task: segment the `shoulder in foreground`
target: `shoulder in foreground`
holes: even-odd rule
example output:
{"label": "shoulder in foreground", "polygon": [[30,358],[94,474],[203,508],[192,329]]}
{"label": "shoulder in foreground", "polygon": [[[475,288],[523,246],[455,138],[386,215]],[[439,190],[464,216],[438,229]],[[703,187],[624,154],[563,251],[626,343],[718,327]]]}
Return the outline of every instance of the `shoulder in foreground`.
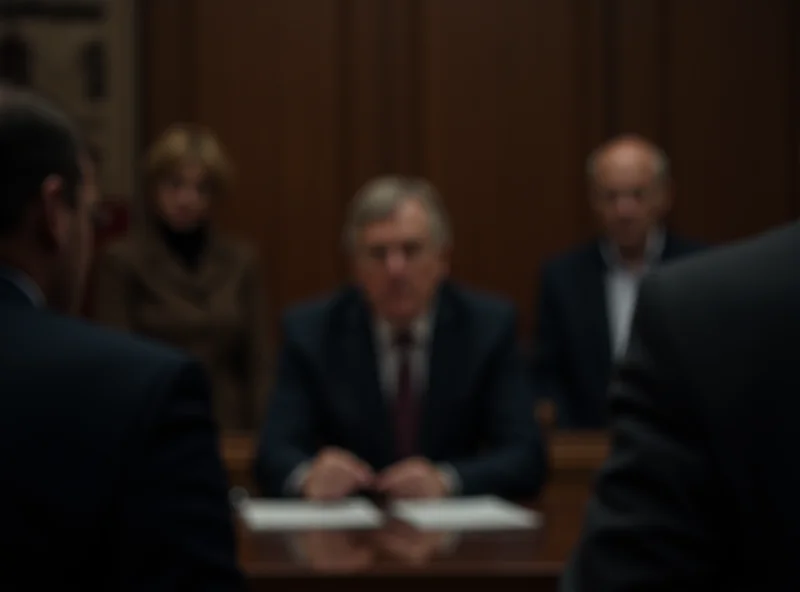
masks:
{"label": "shoulder in foreground", "polygon": [[61,346],[67,348],[72,352],[81,352],[85,355],[94,359],[98,363],[122,361],[127,366],[134,369],[140,364],[172,364],[179,365],[189,361],[188,357],[174,349],[142,337],[100,326],[75,318],[52,314],[49,318],[48,331],[50,335],[49,344],[56,345],[62,340]]}
{"label": "shoulder in foreground", "polygon": [[800,224],[794,223],[737,242],[709,248],[694,256],[666,264],[651,274],[648,284],[658,284],[660,289],[675,293],[683,293],[699,295],[763,288],[767,286],[776,286],[790,278],[796,277],[796,265],[800,257]]}

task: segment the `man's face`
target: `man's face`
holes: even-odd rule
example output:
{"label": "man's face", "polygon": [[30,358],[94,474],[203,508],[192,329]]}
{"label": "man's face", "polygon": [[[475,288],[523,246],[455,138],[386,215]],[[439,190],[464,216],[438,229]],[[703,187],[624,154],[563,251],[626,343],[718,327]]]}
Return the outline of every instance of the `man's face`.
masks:
{"label": "man's face", "polygon": [[652,155],[648,152],[631,146],[617,149],[598,160],[591,192],[591,202],[600,225],[606,236],[622,250],[636,250],[644,248],[649,232],[659,224],[669,207],[669,191],[667,186],[657,178]]}
{"label": "man's face", "polygon": [[392,215],[386,219],[367,225],[359,235],[354,256],[354,266],[356,278],[364,290],[376,314],[399,328],[406,327],[417,317],[427,311],[440,283],[449,270],[447,253],[432,237],[429,215],[419,200],[410,198],[401,203]]}
{"label": "man's face", "polygon": [[48,216],[55,246],[55,258],[51,281],[47,296],[50,306],[62,312],[75,313],[79,311],[92,258],[94,237],[94,221],[98,198],[94,166],[88,158],[81,158],[82,179],[75,190],[76,194],[76,202],[73,208],[65,199],[65,189],[60,179],[49,179],[45,182],[44,193],[48,211]]}

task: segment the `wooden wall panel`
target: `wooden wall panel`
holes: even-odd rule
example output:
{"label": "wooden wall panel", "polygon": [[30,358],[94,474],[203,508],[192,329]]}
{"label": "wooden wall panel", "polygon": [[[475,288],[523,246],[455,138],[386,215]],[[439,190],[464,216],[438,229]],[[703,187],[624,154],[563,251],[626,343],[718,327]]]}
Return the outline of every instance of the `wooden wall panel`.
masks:
{"label": "wooden wall panel", "polygon": [[539,260],[588,236],[588,229],[584,227],[581,163],[586,148],[583,112],[591,109],[579,94],[585,72],[578,67],[579,2],[532,2],[513,0],[498,2],[490,12],[482,0],[428,0],[420,19],[425,23],[423,64],[425,171],[440,188],[451,211],[456,233],[454,275],[478,286],[506,294],[518,302],[526,325],[533,302],[531,288]]}
{"label": "wooden wall panel", "polygon": [[349,135],[349,150],[342,150],[343,172],[345,180],[344,188],[347,195],[354,193],[362,182],[371,176],[391,171],[392,165],[387,145],[389,120],[388,105],[385,95],[389,85],[381,82],[387,74],[385,65],[389,48],[385,38],[382,22],[385,3],[371,0],[353,0],[350,10],[342,20],[345,56],[359,56],[359,59],[349,60],[343,71],[343,88],[346,106],[342,114],[345,133]]}
{"label": "wooden wall panel", "polygon": [[607,3],[604,35],[610,68],[606,78],[608,135],[631,132],[641,134],[656,142],[662,142],[669,124],[667,108],[667,88],[669,81],[666,70],[667,48],[670,32],[664,16],[669,0],[612,0]]}
{"label": "wooden wall panel", "polygon": [[677,197],[672,223],[678,230],[715,243],[749,235],[800,215],[798,177],[799,103],[798,5],[792,0],[287,0],[143,0],[143,125],[148,140],[172,120],[196,119],[215,128],[236,161],[240,177],[235,194],[218,212],[222,227],[255,243],[261,249],[273,317],[289,304],[333,288],[348,276],[338,243],[345,207],[356,188],[373,175],[392,172],[428,175],[442,190],[456,226],[455,277],[479,287],[508,295],[518,304],[527,333],[536,292],[536,274],[542,259],[592,234],[593,226],[585,198],[584,160],[594,146],[617,132],[640,132],[665,146],[674,162]]}
{"label": "wooden wall panel", "polygon": [[344,188],[348,200],[361,185],[373,176],[390,173],[421,174],[425,147],[422,135],[420,80],[421,72],[420,8],[424,0],[357,0],[342,3],[345,32],[344,101],[345,143],[342,147],[347,164]]}
{"label": "wooden wall panel", "polygon": [[335,0],[264,0],[234,3],[237,10],[215,0],[198,0],[198,32],[203,42],[198,45],[199,72],[197,90],[197,119],[217,130],[235,160],[240,173],[234,197],[219,210],[221,226],[257,244],[263,255],[272,307],[280,307],[317,294],[340,282],[342,267],[338,247],[343,204],[342,183],[345,136],[343,112],[343,50],[342,3]]}
{"label": "wooden wall panel", "polygon": [[197,17],[195,0],[172,0],[168,2],[145,0],[139,4],[141,12],[140,40],[137,47],[141,48],[140,65],[142,70],[140,78],[142,86],[140,100],[142,125],[144,129],[143,139],[148,142],[158,135],[166,126],[175,121],[192,120],[196,118],[197,72],[200,66],[197,54]]}
{"label": "wooden wall panel", "polygon": [[607,0],[602,38],[608,65],[605,80],[608,133],[639,132],[665,147],[673,162],[676,182],[676,206],[670,221],[675,228],[710,242],[722,242],[749,235],[798,216],[797,155],[798,129],[797,89],[797,5],[789,0],[715,0],[696,2],[661,0]]}
{"label": "wooden wall panel", "polygon": [[669,57],[665,69],[668,81],[669,124],[665,141],[672,155],[677,183],[678,199],[674,219],[677,226],[697,236],[716,241],[726,241],[747,235],[797,217],[797,122],[799,106],[793,94],[796,55],[791,51],[798,31],[791,18],[794,2],[783,0],[760,0],[753,2],[722,0],[705,0],[701,2],[670,2],[667,14],[670,37]]}

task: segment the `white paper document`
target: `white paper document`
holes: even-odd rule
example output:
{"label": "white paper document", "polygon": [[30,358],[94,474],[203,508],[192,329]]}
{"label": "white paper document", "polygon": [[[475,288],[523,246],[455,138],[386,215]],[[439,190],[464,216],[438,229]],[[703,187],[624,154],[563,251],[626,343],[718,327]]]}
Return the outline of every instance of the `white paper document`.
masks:
{"label": "white paper document", "polygon": [[420,530],[439,530],[460,531],[530,529],[539,527],[542,521],[541,514],[505,501],[495,496],[482,496],[478,497],[448,498],[433,500],[411,500],[394,502],[391,507],[391,511],[394,516],[405,521]]}
{"label": "white paper document", "polygon": [[369,500],[358,498],[333,502],[315,502],[300,500],[262,499],[252,499],[244,501],[239,507],[239,512],[246,525],[253,530],[284,530],[367,529],[380,527],[384,521],[383,515]]}

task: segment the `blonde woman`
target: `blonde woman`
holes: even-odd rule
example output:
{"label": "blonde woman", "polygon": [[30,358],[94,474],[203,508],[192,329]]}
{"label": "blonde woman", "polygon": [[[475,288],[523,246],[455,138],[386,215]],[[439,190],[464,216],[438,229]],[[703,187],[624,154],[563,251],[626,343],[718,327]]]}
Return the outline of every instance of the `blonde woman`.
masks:
{"label": "blonde woman", "polygon": [[267,389],[269,354],[265,316],[265,298],[261,284],[261,269],[252,250],[215,232],[210,220],[210,212],[229,192],[231,181],[230,164],[220,144],[210,131],[198,126],[176,125],[168,129],[149,150],[146,161],[146,196],[129,236],[109,247],[98,262],[94,276],[93,313],[97,321],[179,347],[203,361],[213,380],[215,415],[222,430],[251,430],[260,423],[262,402]]}

